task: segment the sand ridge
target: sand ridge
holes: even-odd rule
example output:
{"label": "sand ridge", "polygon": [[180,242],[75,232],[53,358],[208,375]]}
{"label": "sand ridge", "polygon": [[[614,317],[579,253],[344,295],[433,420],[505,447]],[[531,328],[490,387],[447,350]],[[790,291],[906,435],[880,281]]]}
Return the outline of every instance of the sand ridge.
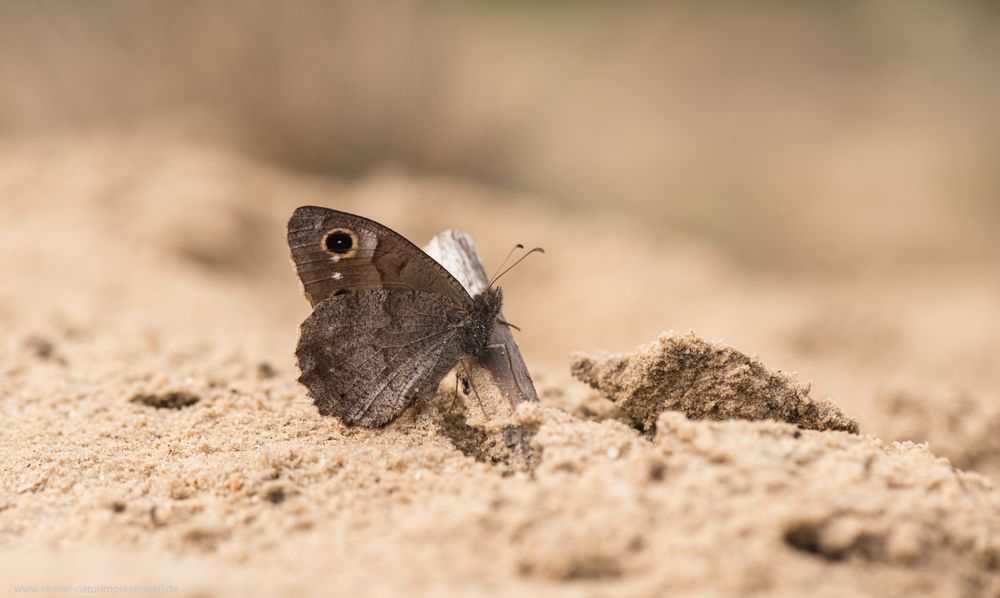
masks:
{"label": "sand ridge", "polygon": [[812,399],[809,387],[788,374],[771,371],[763,363],[727,346],[708,342],[693,333],[682,335],[667,333],[632,353],[613,355],[574,354],[570,369],[576,378],[601,391],[609,400],[613,401],[647,432],[654,432],[656,419],[666,410],[683,412],[688,418],[722,420],[733,419],[786,421],[807,429],[859,432],[857,422],[847,417],[829,401]]}

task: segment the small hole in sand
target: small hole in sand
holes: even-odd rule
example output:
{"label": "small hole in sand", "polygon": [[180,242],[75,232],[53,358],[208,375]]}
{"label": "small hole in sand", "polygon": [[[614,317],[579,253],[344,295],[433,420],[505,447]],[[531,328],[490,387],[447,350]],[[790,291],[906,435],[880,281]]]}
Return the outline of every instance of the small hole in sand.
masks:
{"label": "small hole in sand", "polygon": [[32,335],[25,339],[24,344],[26,348],[38,357],[42,359],[50,359],[53,355],[55,351],[53,343],[46,338],[40,336]]}
{"label": "small hole in sand", "polygon": [[808,553],[829,558],[823,554],[820,548],[820,529],[816,524],[810,523],[801,523],[790,527],[785,531],[784,540],[788,545],[795,549]]}
{"label": "small hole in sand", "polygon": [[158,409],[173,409],[178,410],[195,404],[200,401],[200,397],[184,391],[177,391],[158,394],[139,394],[130,399],[130,402]]}
{"label": "small hole in sand", "polygon": [[260,361],[257,366],[257,371],[258,377],[264,379],[268,379],[272,378],[277,374],[274,368],[268,361]]}
{"label": "small hole in sand", "polygon": [[[847,542],[829,542],[831,534],[829,526],[835,526],[837,522],[833,520],[820,522],[807,522],[799,523],[788,528],[784,535],[785,542],[795,549],[815,555],[831,562],[839,562],[848,559],[859,559],[865,561],[881,561],[885,559],[885,550],[886,539],[881,535],[868,532],[857,533]],[[836,536],[836,532],[831,535]]]}
{"label": "small hole in sand", "polygon": [[628,550],[634,552],[639,552],[643,551],[646,547],[646,543],[645,539],[641,536],[636,535],[630,542],[628,546]]}
{"label": "small hole in sand", "polygon": [[665,463],[661,461],[654,461],[649,466],[648,475],[650,481],[657,482],[661,481],[666,477],[667,467]]}
{"label": "small hole in sand", "polygon": [[286,494],[284,488],[280,487],[276,487],[267,491],[265,495],[266,500],[274,504],[279,504],[283,502],[286,498]]}

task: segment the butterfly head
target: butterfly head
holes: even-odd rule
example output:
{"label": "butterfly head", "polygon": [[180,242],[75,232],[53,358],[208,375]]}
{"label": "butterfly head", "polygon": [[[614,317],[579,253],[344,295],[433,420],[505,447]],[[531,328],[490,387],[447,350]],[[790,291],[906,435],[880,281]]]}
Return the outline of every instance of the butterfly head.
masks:
{"label": "butterfly head", "polygon": [[499,287],[492,286],[473,298],[473,311],[495,319],[499,314],[502,308],[503,296],[502,289]]}

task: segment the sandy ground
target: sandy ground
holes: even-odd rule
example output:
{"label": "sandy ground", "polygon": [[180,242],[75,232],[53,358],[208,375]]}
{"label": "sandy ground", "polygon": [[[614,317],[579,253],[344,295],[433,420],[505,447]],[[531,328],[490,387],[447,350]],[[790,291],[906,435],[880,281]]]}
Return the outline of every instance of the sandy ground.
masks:
{"label": "sandy ground", "polygon": [[[390,172],[349,183],[295,174],[203,147],[101,137],[6,144],[0,162],[0,331],[0,577],[4,586],[173,585],[184,596],[302,594],[603,595],[904,595],[1000,596],[1000,497],[991,480],[1000,474],[997,279],[981,268],[952,264],[852,280],[753,272],[694,239],[674,238],[615,213],[560,209],[534,198],[447,180],[414,179]],[[301,204],[320,204],[365,214],[422,243],[443,227],[464,227],[479,241],[485,264],[496,264],[514,241],[546,246],[545,258],[529,261],[505,278],[506,316],[525,330],[519,337],[543,402],[518,414],[533,431],[534,461],[528,471],[488,459],[450,432],[447,381],[438,401],[413,409],[383,431],[355,430],[318,415],[297,382],[292,355],[298,324],[308,313],[284,247],[284,220]],[[694,421],[676,412],[649,414],[640,426],[603,394],[570,376],[568,355],[575,351],[630,351],[672,329],[734,347],[773,371],[798,372],[787,384],[858,421],[861,433],[813,430],[771,421]]]}

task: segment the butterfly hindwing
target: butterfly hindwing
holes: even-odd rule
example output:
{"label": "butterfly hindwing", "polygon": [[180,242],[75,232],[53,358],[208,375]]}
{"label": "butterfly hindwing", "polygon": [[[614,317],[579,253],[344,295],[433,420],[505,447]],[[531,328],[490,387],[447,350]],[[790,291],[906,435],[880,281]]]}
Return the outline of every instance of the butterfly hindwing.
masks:
{"label": "butterfly hindwing", "polygon": [[299,381],[306,386],[322,414],[338,416],[346,425],[377,427],[395,419],[412,401],[432,395],[442,378],[456,365],[463,354],[459,329],[463,309],[447,297],[434,293],[401,289],[372,289],[321,300],[302,325],[296,354],[301,372]]}

